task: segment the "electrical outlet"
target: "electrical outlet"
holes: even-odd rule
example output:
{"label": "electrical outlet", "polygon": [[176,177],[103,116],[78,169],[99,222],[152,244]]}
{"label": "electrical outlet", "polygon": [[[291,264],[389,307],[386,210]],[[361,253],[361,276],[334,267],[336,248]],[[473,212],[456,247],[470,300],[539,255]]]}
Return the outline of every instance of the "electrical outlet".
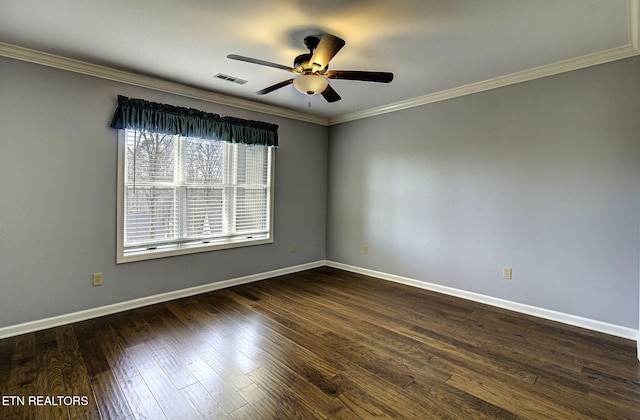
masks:
{"label": "electrical outlet", "polygon": [[364,245],[363,250],[363,254],[367,255],[369,251],[369,249],[367,245]]}
{"label": "electrical outlet", "polygon": [[291,253],[295,253],[296,251],[296,245],[295,243],[291,243],[290,246],[290,251]]}
{"label": "electrical outlet", "polygon": [[506,267],[504,268],[503,269],[503,279],[511,280],[512,278],[512,268]]}
{"label": "electrical outlet", "polygon": [[101,273],[94,273],[92,277],[93,285],[94,286],[101,286],[103,282],[103,274]]}

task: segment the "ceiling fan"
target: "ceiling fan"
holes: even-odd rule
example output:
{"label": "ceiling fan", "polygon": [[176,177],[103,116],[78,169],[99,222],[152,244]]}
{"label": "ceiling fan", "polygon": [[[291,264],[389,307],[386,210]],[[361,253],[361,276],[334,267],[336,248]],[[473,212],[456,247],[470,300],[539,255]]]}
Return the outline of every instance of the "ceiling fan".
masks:
{"label": "ceiling fan", "polygon": [[269,93],[291,84],[300,92],[307,95],[321,94],[329,102],[335,102],[341,99],[340,95],[329,85],[328,79],[354,80],[371,82],[390,83],[393,79],[393,73],[385,72],[361,71],[328,70],[329,62],[345,44],[344,40],[333,35],[325,34],[320,38],[313,36],[307,36],[304,40],[305,45],[309,49],[309,53],[299,55],[295,59],[292,67],[252,58],[233,54],[228,55],[227,58],[231,59],[280,69],[294,73],[299,75],[256,92],[261,95]]}

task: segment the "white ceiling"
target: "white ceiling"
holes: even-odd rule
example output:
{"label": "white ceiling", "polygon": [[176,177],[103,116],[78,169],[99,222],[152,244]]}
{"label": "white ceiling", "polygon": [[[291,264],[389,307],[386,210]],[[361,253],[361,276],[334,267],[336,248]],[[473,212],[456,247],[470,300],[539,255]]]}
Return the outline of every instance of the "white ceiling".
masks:
{"label": "white ceiling", "polygon": [[[452,91],[471,92],[478,86],[501,85],[638,54],[638,0],[331,0],[313,1],[289,0],[0,0],[0,55],[10,47],[16,46],[174,82],[223,95],[257,102],[334,121],[349,115],[364,115],[372,110],[391,109],[436,98]],[[331,84],[343,99],[330,105],[320,96],[315,96],[309,109],[306,97],[289,86],[264,96],[254,95],[256,91],[291,77],[290,73],[273,68],[230,60],[225,57],[233,53],[291,66],[295,56],[307,52],[303,42],[304,36],[330,33],[345,39],[346,45],[331,61],[331,69],[389,71],[396,75],[390,85],[332,79]],[[247,84],[239,85],[213,78],[218,72],[248,80]]]}

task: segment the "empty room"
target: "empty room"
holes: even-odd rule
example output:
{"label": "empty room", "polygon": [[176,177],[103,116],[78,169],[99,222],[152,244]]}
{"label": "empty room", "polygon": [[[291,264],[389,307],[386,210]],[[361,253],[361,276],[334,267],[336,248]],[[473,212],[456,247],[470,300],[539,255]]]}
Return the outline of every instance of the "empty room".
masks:
{"label": "empty room", "polygon": [[0,0],[0,380],[0,419],[638,419],[640,408],[640,0],[329,1],[79,0]]}

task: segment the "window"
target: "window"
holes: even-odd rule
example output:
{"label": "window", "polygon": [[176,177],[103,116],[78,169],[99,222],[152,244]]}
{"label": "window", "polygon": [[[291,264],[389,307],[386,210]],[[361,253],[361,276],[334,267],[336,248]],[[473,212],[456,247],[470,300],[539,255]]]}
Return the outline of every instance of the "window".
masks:
{"label": "window", "polygon": [[130,129],[119,130],[118,215],[118,263],[273,242],[272,234],[273,170],[273,147],[233,143],[225,141],[209,140]]}

